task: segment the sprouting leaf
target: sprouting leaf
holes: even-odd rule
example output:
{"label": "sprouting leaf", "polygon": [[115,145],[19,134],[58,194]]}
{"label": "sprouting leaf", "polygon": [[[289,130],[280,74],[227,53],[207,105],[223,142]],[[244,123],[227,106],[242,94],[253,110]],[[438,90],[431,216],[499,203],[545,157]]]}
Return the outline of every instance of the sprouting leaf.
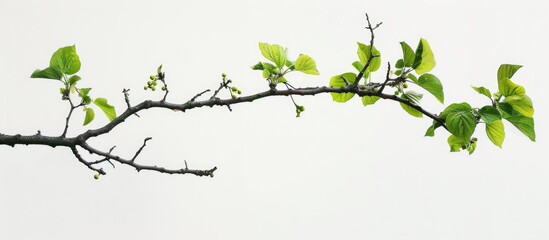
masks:
{"label": "sprouting leaf", "polygon": [[499,111],[495,108],[492,106],[483,106],[478,112],[482,120],[486,123],[491,123],[495,121],[501,120],[501,115]]}
{"label": "sprouting leaf", "polygon": [[81,76],[80,78],[78,75],[74,75],[70,77],[68,81],[69,85],[71,86],[75,86],[78,81],[81,80]]}
{"label": "sprouting leaf", "polygon": [[514,96],[509,97],[505,98],[505,102],[509,103],[512,107],[515,110],[521,114],[527,117],[533,117],[534,113],[534,110],[532,102],[530,98],[526,95],[522,96],[524,97],[519,97],[514,95]]}
{"label": "sprouting leaf", "polygon": [[36,70],[31,74],[31,78],[41,78],[50,79],[61,80],[63,76],[63,73],[58,70],[54,68],[48,67],[48,68],[41,70]]}
{"label": "sprouting leaf", "polygon": [[429,92],[434,96],[436,97],[439,102],[444,103],[444,98],[443,87],[440,81],[435,75],[429,74],[428,73],[420,76],[417,82],[417,84]]}
{"label": "sprouting leaf", "polygon": [[434,68],[436,64],[434,56],[429,44],[425,39],[421,38],[415,53],[414,63],[412,67],[414,68],[417,74],[422,74],[428,72]]}
{"label": "sprouting leaf", "polygon": [[[351,72],[350,72],[339,75],[333,76],[330,80],[329,86],[333,88],[341,88],[347,86],[347,83],[352,84],[354,83],[356,78],[356,74]],[[355,94],[353,93],[335,93],[333,92],[329,94],[331,94],[333,101],[339,102],[342,103],[347,101],[351,99]]]}
{"label": "sprouting leaf", "polygon": [[404,67],[404,63],[403,59],[399,59],[395,64],[395,68],[400,69]]}
{"label": "sprouting leaf", "polygon": [[[357,42],[358,46],[358,56],[361,62],[365,65],[366,65],[369,59],[370,55],[370,46],[359,42]],[[367,69],[370,72],[374,72],[376,71],[380,68],[381,64],[381,60],[380,53],[374,46],[371,50],[374,56],[371,60],[371,62]]]}
{"label": "sprouting leaf", "polygon": [[59,48],[52,56],[50,60],[50,67],[56,69],[65,74],[70,75],[77,73],[80,69],[81,65],[78,54],[77,56],[75,45]]}
{"label": "sprouting leaf", "polygon": [[492,95],[489,89],[486,88],[481,86],[482,87],[477,87],[471,86],[476,92],[485,96],[491,99],[491,95]]}
{"label": "sprouting leaf", "polygon": [[501,148],[504,141],[505,135],[504,126],[502,121],[501,120],[497,120],[490,123],[486,123],[486,133],[489,139],[490,139],[492,143]]}
{"label": "sprouting leaf", "polygon": [[415,55],[415,54],[412,48],[405,42],[400,42],[401,47],[403,52],[403,62],[405,67],[412,67],[414,63]]}
{"label": "sprouting leaf", "polygon": [[84,126],[88,124],[94,120],[95,114],[93,109],[91,108],[89,108],[85,107],[84,110],[86,112],[84,122],[83,124]]}
{"label": "sprouting leaf", "polygon": [[295,63],[295,70],[300,71],[307,74],[315,75],[319,75],[319,73],[317,69],[315,61],[310,57],[306,55],[302,54],[300,54]]}
{"label": "sprouting leaf", "polygon": [[116,112],[114,106],[108,104],[108,103],[107,99],[103,98],[96,98],[93,103],[101,109],[110,121],[114,120],[116,117]]}
{"label": "sprouting leaf", "polygon": [[515,110],[513,108],[510,104],[506,103],[498,103],[498,107],[501,111],[502,117],[511,123],[525,135],[532,141],[535,141],[536,136],[535,131],[533,118],[524,116]]}
{"label": "sprouting leaf", "polygon": [[380,98],[381,97],[375,96],[363,96],[362,99],[362,104],[365,106],[372,105],[376,103]]}
{"label": "sprouting leaf", "polygon": [[474,142],[470,142],[468,146],[466,148],[470,156],[475,150],[477,145],[477,141],[472,141]]}
{"label": "sprouting leaf", "polygon": [[260,43],[259,42],[259,47],[261,52],[264,57],[272,61],[278,68],[282,68],[285,64],[286,60],[286,53],[285,49],[281,46],[276,44]]}
{"label": "sprouting leaf", "polygon": [[88,96],[89,93],[92,88],[79,88],[78,91],[79,91],[79,95],[82,97],[84,96]]}
{"label": "sprouting leaf", "polygon": [[250,67],[254,70],[264,70],[263,64],[262,62],[258,62],[258,63]]}

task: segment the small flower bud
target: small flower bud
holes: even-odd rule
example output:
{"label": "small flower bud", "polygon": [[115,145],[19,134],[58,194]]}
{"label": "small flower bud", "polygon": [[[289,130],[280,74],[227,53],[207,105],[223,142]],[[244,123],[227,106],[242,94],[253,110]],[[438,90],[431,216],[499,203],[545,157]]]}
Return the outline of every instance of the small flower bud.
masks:
{"label": "small flower bud", "polygon": [[149,87],[148,86],[144,86],[144,90],[148,90]]}
{"label": "small flower bud", "polygon": [[226,73],[222,73],[222,77],[225,78],[226,78],[227,74],[226,76]]}
{"label": "small flower bud", "polygon": [[163,90],[161,91],[166,91],[166,89],[167,89],[165,85],[164,86],[163,85],[161,89]]}
{"label": "small flower bud", "polygon": [[154,75],[150,75],[150,79],[153,80],[157,79],[156,78],[156,76]]}
{"label": "small flower bud", "polygon": [[95,180],[99,179],[100,175],[101,174],[97,173],[94,175],[94,179],[97,179]]}

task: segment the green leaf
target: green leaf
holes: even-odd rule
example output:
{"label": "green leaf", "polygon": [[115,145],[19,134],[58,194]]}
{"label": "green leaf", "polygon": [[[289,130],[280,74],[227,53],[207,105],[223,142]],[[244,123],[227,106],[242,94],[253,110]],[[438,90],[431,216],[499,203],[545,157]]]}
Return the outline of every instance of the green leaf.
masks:
{"label": "green leaf", "polygon": [[302,54],[300,54],[295,63],[295,70],[308,74],[315,75],[319,75],[319,73],[317,69],[315,61],[310,57],[306,55]]}
{"label": "green leaf", "polygon": [[435,134],[435,129],[434,125],[431,125],[427,130],[424,136],[426,136],[433,137]]}
{"label": "green leaf", "polygon": [[471,86],[476,92],[485,96],[491,99],[491,95],[492,95],[489,89],[486,88],[481,86],[482,87],[477,87]]}
{"label": "green leaf", "polygon": [[477,123],[476,119],[472,112],[472,109],[470,105],[466,103],[462,103],[460,104],[452,104],[446,108],[443,112],[440,117],[444,119],[449,132],[456,136],[467,140],[471,137],[475,130]]}
{"label": "green leaf", "polygon": [[381,97],[375,96],[365,96],[363,97],[362,98],[362,104],[365,106],[372,105],[376,103],[380,98]]}
{"label": "green leaf", "polygon": [[[330,80],[329,86],[333,88],[341,88],[347,86],[346,80],[349,84],[353,84],[355,82],[356,74],[354,73],[349,72],[339,75],[333,76]],[[333,101],[334,101],[342,103],[347,101],[351,99],[355,94],[353,93],[335,93],[333,92],[329,94],[331,94]]]}
{"label": "green leaf", "polygon": [[[358,46],[358,56],[361,62],[365,65],[366,65],[369,59],[370,55],[370,46],[359,42],[357,42]],[[374,46],[371,51],[372,51],[373,55],[378,57],[373,57],[369,66],[367,69],[370,72],[374,72],[376,71],[380,68],[381,64],[381,60],[380,53]]]}
{"label": "green leaf", "polygon": [[92,88],[80,88],[78,89],[79,93],[79,94],[81,97],[88,96],[89,93]]}
{"label": "green leaf", "polygon": [[400,69],[404,67],[404,63],[403,59],[398,59],[395,65],[395,67],[398,69]]}
{"label": "green leaf", "polygon": [[442,119],[446,119],[449,114],[451,114],[464,111],[472,111],[472,108],[468,103],[464,102],[462,103],[455,103],[450,105],[440,114],[440,118]]}
{"label": "green leaf", "polygon": [[414,63],[415,55],[415,54],[412,48],[405,42],[400,42],[401,47],[403,52],[403,62],[405,67],[412,67]]}
{"label": "green leaf", "polygon": [[511,96],[516,96],[523,97],[525,94],[525,88],[513,82],[508,78],[507,78],[500,81],[498,81],[498,89],[501,95],[502,95],[506,97]]}
{"label": "green leaf", "polygon": [[59,48],[52,56],[50,60],[50,67],[58,70],[65,74],[70,75],[77,73],[80,69],[81,65],[78,54],[77,56],[75,45]]}
{"label": "green leaf", "polygon": [[282,68],[285,64],[286,60],[286,52],[284,48],[282,46],[275,44],[272,45],[267,43],[259,43],[259,47],[261,52],[264,57],[272,61],[278,68]]}
{"label": "green leaf", "polygon": [[70,77],[68,81],[70,86],[75,86],[78,81],[81,80],[81,76],[80,78],[78,75],[74,75]]}
{"label": "green leaf", "polygon": [[509,103],[512,107],[515,110],[521,114],[527,117],[533,117],[534,113],[533,103],[532,102],[530,98],[526,95],[522,96],[524,97],[517,97],[513,96],[505,98],[505,102]]}
{"label": "green leaf", "polygon": [[406,77],[411,80],[415,83],[417,84],[418,83],[418,79],[417,78],[414,74],[410,73],[406,76]]}
{"label": "green leaf", "polygon": [[483,106],[478,112],[482,120],[486,123],[492,123],[492,122],[501,120],[501,115],[499,111],[495,108],[492,106]]}
{"label": "green leaf", "polygon": [[[364,65],[363,63],[359,61],[356,61],[352,63],[353,67],[355,67],[355,68],[358,72],[362,71],[363,67],[364,69]],[[369,77],[370,73],[368,70],[366,70],[363,75],[363,78],[366,79]]]}
{"label": "green leaf", "polygon": [[114,120],[116,117],[116,112],[114,106],[108,104],[108,103],[107,99],[103,98],[96,98],[93,103],[101,109],[110,121]]}
{"label": "green leaf", "polygon": [[453,135],[450,135],[447,140],[448,143],[450,147],[450,152],[459,152],[462,148],[466,148],[469,143],[469,141],[468,139],[464,139]]}
{"label": "green leaf", "polygon": [[502,121],[501,120],[497,120],[486,124],[486,133],[489,139],[490,139],[492,143],[501,148],[504,141],[505,135],[504,126]]}
{"label": "green leaf", "polygon": [[498,77],[498,83],[506,79],[511,79],[513,76],[522,66],[519,65],[503,64],[499,67],[497,75]]}
{"label": "green leaf", "polygon": [[48,68],[41,70],[36,70],[32,73],[30,77],[33,78],[41,78],[50,79],[61,80],[63,76],[63,73],[58,70],[54,68],[48,67]]}
{"label": "green leaf", "polygon": [[91,108],[89,108],[85,107],[84,110],[86,112],[84,122],[83,124],[84,126],[88,124],[94,120],[95,114],[93,109]]}
{"label": "green leaf", "polygon": [[281,76],[277,78],[277,82],[280,83],[287,83],[287,80],[282,76]]}
{"label": "green leaf", "polygon": [[258,63],[252,66],[251,65],[251,69],[256,70],[264,70],[263,64],[262,62],[258,62]]}
{"label": "green leaf", "polygon": [[533,118],[524,116],[512,108],[511,104],[505,103],[499,103],[498,106],[502,113],[502,117],[511,123],[525,135],[532,141],[535,141],[536,136],[535,133],[534,122]]}
{"label": "green leaf", "polygon": [[417,84],[429,92],[434,96],[436,97],[439,102],[444,103],[444,98],[443,87],[440,81],[435,75],[429,74],[424,74],[419,77]]}
{"label": "green leaf", "polygon": [[[404,99],[408,100],[412,103],[416,105],[419,105],[419,101],[420,101],[423,95],[412,91],[408,91],[404,93],[400,96]],[[402,103],[400,103],[401,106],[406,112],[412,116],[420,118],[424,117],[422,113],[416,109],[406,104]]]}
{"label": "green leaf", "polygon": [[466,148],[470,156],[475,150],[477,145],[477,141],[474,141],[468,145],[467,148]]}
{"label": "green leaf", "polygon": [[428,72],[434,68],[436,64],[434,56],[429,44],[425,39],[421,38],[415,53],[415,55],[413,67],[415,70],[417,74],[422,74]]}

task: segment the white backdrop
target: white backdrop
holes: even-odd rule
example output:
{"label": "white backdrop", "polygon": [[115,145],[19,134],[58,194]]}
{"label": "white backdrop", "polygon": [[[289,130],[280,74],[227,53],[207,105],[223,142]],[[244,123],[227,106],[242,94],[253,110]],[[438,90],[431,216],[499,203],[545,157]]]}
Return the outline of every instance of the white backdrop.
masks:
{"label": "white backdrop", "polygon": [[[231,114],[225,108],[197,109],[183,114],[165,110],[144,111],[141,118],[132,118],[108,135],[92,142],[105,150],[116,144],[115,154],[131,156],[146,136],[154,137],[137,161],[181,168],[185,159],[192,168],[206,169],[215,166],[219,168],[214,178],[166,175],[148,172],[138,173],[124,166],[106,167],[109,174],[96,181],[88,169],[77,161],[68,149],[37,146],[0,147],[0,239],[389,239],[549,239],[549,163],[547,159],[547,94],[548,18],[543,1],[332,1],[194,1],[51,1],[0,0],[0,132],[6,134],[33,134],[40,129],[44,135],[59,135],[62,130],[68,106],[60,99],[58,82],[28,78],[34,69],[47,67],[51,54],[59,47],[75,44],[82,61],[80,85],[93,87],[92,96],[106,97],[122,112],[125,106],[121,89],[130,88],[132,102],[161,98],[160,94],[141,90],[158,65],[163,63],[171,90],[168,101],[183,102],[204,89],[217,87],[221,72],[226,72],[246,94],[266,90],[265,81],[248,67],[262,59],[257,46],[260,41],[280,44],[289,48],[291,57],[303,52],[316,59],[321,76],[317,77],[294,74],[288,78],[298,86],[326,85],[330,76],[353,70],[351,64],[356,58],[356,41],[368,42],[364,15],[367,11],[374,22],[383,21],[376,38],[384,62],[397,60],[401,53],[399,41],[406,41],[415,47],[420,37],[428,38],[438,63],[434,71],[444,84],[447,104],[466,100],[481,107],[487,101],[471,89],[470,85],[496,88],[496,71],[501,62],[525,65],[513,79],[525,87],[535,103],[537,142],[532,143],[511,125],[506,125],[507,138],[503,150],[491,145],[481,126],[477,130],[479,145],[475,154],[450,153],[446,141],[447,133],[438,130],[436,138],[422,137],[431,120],[411,118],[394,102],[381,102],[365,109],[356,98],[344,105],[332,102],[329,95],[296,98],[307,110],[297,120],[290,99],[274,98],[234,106]],[[82,132],[83,113],[76,112],[68,135]],[[424,105],[435,113],[444,108],[432,96],[425,96]],[[89,128],[98,128],[107,122],[99,112]],[[384,68],[374,77],[383,79]]]}

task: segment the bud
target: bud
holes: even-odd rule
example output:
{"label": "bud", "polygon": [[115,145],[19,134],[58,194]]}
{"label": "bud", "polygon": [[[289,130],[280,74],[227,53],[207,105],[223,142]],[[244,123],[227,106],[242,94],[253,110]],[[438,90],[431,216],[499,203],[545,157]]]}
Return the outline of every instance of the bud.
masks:
{"label": "bud", "polygon": [[151,88],[152,91],[155,91],[156,89],[155,85],[154,87],[153,85]]}
{"label": "bud", "polygon": [[100,175],[101,174],[97,173],[94,175],[94,179],[97,179],[95,180],[99,179]]}
{"label": "bud", "polygon": [[226,76],[226,73],[222,73],[222,77],[225,78],[226,78],[227,74]]}
{"label": "bud", "polygon": [[403,86],[403,88],[408,88],[408,84],[406,83],[404,83]]}
{"label": "bud", "polygon": [[163,90],[161,91],[166,91],[166,89],[167,89],[165,85],[164,86],[163,85],[161,89]]}
{"label": "bud", "polygon": [[150,75],[150,79],[153,80],[157,79],[156,78],[156,76],[154,75]]}
{"label": "bud", "polygon": [[148,86],[144,86],[144,90],[148,90]]}

